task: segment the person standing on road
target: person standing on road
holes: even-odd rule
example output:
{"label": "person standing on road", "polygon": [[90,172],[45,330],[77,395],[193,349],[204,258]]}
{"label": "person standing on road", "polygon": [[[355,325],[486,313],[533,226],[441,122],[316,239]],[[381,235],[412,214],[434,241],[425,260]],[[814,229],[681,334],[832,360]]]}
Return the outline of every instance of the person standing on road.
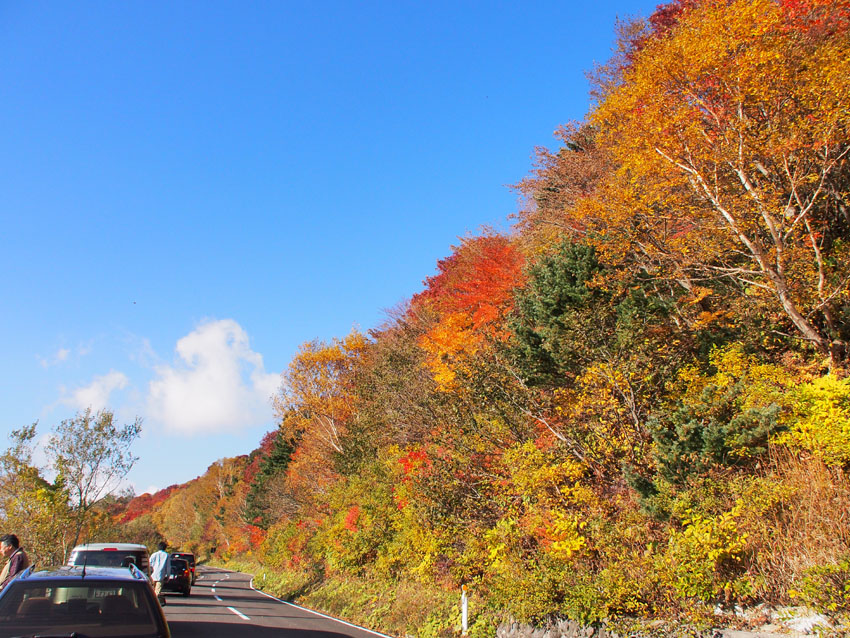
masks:
{"label": "person standing on road", "polygon": [[165,605],[166,601],[162,592],[163,583],[169,573],[170,555],[165,551],[168,545],[164,542],[158,542],[158,551],[154,552],[150,557],[149,562],[151,573],[151,578],[154,583],[154,591],[161,605]]}
{"label": "person standing on road", "polygon": [[20,546],[19,540],[17,536],[13,534],[6,534],[0,538],[0,553],[9,559],[0,573],[0,591],[19,573],[29,566],[30,562],[25,552]]}

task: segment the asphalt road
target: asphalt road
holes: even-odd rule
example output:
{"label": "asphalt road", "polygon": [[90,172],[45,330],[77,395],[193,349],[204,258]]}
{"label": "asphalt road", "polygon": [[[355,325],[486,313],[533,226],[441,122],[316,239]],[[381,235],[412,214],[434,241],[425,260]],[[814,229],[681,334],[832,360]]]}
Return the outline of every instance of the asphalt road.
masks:
{"label": "asphalt road", "polygon": [[167,593],[164,609],[173,638],[378,638],[382,635],[280,601],[250,588],[251,575],[199,566],[197,580],[189,597],[184,597],[180,594]]}

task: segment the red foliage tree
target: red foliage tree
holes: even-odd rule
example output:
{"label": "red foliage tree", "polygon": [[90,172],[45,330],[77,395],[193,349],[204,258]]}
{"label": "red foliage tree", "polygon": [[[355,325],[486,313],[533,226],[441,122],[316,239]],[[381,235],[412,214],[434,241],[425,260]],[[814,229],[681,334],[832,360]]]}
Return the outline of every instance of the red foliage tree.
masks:
{"label": "red foliage tree", "polygon": [[159,505],[165,501],[174,491],[183,485],[172,485],[153,494],[146,493],[133,498],[127,505],[123,512],[117,515],[116,521],[120,523],[128,523],[142,515],[150,513]]}
{"label": "red foliage tree", "polygon": [[524,282],[524,259],[513,241],[507,236],[495,234],[486,234],[482,236],[463,239],[450,256],[438,262],[438,274],[425,279],[426,289],[413,297],[413,308],[427,306],[442,316],[460,312],[470,318],[474,329],[478,330],[499,318],[512,306],[513,290]]}

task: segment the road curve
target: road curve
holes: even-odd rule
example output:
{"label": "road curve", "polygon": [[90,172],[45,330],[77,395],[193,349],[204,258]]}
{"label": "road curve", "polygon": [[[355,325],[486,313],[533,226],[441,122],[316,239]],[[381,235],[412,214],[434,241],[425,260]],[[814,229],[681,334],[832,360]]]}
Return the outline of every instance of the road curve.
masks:
{"label": "road curve", "polygon": [[166,594],[167,603],[164,609],[173,638],[380,638],[384,635],[289,604],[251,588],[251,575],[221,569],[199,566],[198,578],[189,597],[184,597],[180,594]]}

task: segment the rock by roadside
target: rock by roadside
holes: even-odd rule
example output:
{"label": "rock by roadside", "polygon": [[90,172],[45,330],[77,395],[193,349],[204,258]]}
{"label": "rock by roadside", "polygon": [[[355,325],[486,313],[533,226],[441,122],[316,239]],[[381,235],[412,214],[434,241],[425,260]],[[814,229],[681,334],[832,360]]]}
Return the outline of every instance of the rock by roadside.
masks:
{"label": "rock by roadside", "polygon": [[745,626],[755,627],[751,630],[739,630],[727,629],[718,631],[718,637],[727,638],[793,638],[816,635],[833,636],[845,636],[850,635],[850,628],[842,627],[837,627],[825,616],[808,609],[801,607],[768,608],[760,606],[746,611],[736,610],[729,616],[732,621],[723,624],[734,625],[736,621],[742,621]]}
{"label": "rock by roadside", "polygon": [[821,636],[825,638],[850,638],[850,626],[837,626],[824,616],[803,608],[784,608],[778,609],[756,608],[746,611],[736,610],[731,613],[718,613],[718,625],[751,627],[751,629],[715,629],[696,632],[683,628],[673,627],[663,621],[651,622],[640,629],[631,629],[625,633],[608,628],[595,628],[581,625],[570,620],[561,620],[545,628],[535,627],[514,622],[501,625],[496,632],[496,638],[678,638],[683,635],[698,638],[804,638],[810,636]]}

